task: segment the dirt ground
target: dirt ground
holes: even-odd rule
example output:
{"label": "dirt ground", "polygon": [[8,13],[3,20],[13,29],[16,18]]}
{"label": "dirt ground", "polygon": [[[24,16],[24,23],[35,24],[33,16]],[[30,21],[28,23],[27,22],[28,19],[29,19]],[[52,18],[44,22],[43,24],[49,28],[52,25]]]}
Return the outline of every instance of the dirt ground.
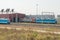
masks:
{"label": "dirt ground", "polygon": [[[60,24],[37,24],[37,23],[11,23],[11,24],[0,24],[0,40],[26,40],[27,39],[27,40],[32,40],[32,37],[34,40],[38,40],[39,39],[39,40],[45,40],[46,39],[46,40],[60,40]],[[18,30],[12,30],[17,28]],[[40,30],[46,30],[46,31],[40,31]],[[8,29],[5,29],[5,28],[8,28]],[[11,30],[8,30],[8,29],[11,29]],[[3,27],[4,29],[2,29]],[[22,29],[21,31],[20,29]],[[33,30],[33,31],[30,31]],[[40,31],[40,32],[39,32]]]}
{"label": "dirt ground", "polygon": [[10,24],[0,24],[0,28],[3,27],[8,28],[6,27],[15,28],[20,28],[24,29],[37,30],[41,30],[54,31],[59,31],[60,33],[60,24],[45,24],[33,23],[12,23]]}

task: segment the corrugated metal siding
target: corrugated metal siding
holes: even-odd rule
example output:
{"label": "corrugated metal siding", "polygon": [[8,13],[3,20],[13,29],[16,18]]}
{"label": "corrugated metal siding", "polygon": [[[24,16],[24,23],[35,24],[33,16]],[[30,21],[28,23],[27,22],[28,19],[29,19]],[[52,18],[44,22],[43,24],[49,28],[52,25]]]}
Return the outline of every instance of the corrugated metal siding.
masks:
{"label": "corrugated metal siding", "polygon": [[25,16],[25,14],[17,14],[19,18],[24,18]]}
{"label": "corrugated metal siding", "polygon": [[0,18],[9,18],[9,14],[0,14]]}

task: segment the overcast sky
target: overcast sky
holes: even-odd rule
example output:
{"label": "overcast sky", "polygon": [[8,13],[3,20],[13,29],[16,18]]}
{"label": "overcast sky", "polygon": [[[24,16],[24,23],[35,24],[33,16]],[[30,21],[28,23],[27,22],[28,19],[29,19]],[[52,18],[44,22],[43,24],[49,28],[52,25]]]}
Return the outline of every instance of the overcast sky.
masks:
{"label": "overcast sky", "polygon": [[41,13],[42,11],[49,12],[55,12],[55,14],[59,14],[60,12],[60,0],[0,0],[0,11],[3,7],[4,9],[8,8],[12,8],[10,9],[14,8],[16,12],[20,12],[26,14],[37,14],[36,12],[36,8],[37,8],[36,4],[38,4],[38,14],[42,14]]}

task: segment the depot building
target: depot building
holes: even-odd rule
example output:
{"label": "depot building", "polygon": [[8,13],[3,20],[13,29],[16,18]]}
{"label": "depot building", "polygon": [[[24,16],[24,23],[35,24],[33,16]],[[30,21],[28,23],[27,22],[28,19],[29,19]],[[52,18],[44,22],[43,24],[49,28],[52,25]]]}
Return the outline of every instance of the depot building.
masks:
{"label": "depot building", "polygon": [[11,14],[0,14],[0,18],[9,18],[10,22],[22,22],[23,18],[24,20],[25,14],[19,13],[13,13]]}

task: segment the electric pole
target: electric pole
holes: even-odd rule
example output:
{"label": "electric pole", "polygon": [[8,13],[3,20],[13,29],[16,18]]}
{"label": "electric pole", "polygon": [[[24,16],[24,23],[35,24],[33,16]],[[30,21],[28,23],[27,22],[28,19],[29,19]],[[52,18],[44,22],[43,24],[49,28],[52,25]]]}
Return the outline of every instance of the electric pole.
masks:
{"label": "electric pole", "polygon": [[36,4],[36,13],[38,16],[38,4]]}

